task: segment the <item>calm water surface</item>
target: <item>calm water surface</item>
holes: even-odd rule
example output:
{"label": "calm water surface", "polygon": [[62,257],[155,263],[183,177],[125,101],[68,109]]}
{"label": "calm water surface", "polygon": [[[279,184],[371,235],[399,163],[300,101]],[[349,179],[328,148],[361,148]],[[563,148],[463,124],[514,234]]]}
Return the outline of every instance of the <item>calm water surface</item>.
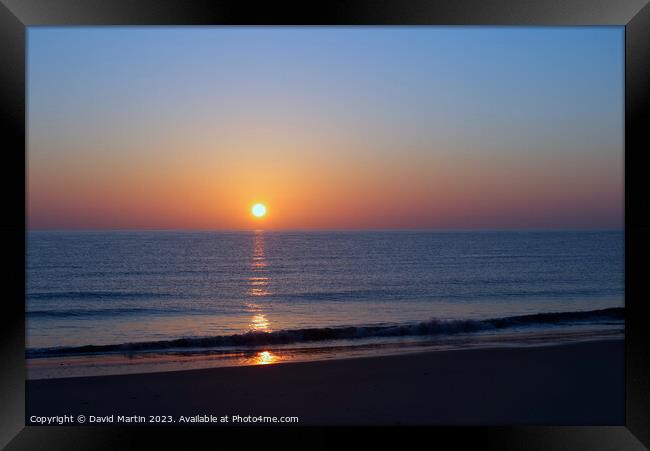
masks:
{"label": "calm water surface", "polygon": [[[416,342],[468,333],[509,335],[552,330],[621,330],[624,287],[623,232],[174,232],[38,232],[27,234],[27,330],[28,357],[162,351],[229,350],[292,345],[322,349],[333,344],[375,346],[395,340]],[[567,315],[536,315],[551,312]],[[611,308],[603,314],[592,311]]]}

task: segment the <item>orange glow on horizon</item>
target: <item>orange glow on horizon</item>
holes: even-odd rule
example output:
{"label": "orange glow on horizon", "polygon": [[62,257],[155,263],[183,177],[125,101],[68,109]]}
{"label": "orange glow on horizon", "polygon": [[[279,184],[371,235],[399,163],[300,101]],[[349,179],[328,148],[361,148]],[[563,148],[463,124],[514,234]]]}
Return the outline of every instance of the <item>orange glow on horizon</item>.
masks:
{"label": "orange glow on horizon", "polygon": [[[351,154],[332,156],[315,139],[309,152],[297,158],[289,140],[284,141],[271,135],[265,144],[245,142],[247,148],[263,147],[264,151],[245,151],[241,143],[212,154],[205,151],[198,135],[182,154],[171,144],[156,147],[166,150],[156,158],[120,159],[105,155],[84,154],[75,160],[78,164],[54,172],[55,161],[29,159],[28,218],[30,228],[129,229],[204,229],[243,230],[262,227],[266,230],[299,229],[358,229],[488,227],[543,227],[562,218],[569,225],[604,224],[611,213],[622,208],[620,174],[601,162],[580,162],[570,156],[557,158],[557,168],[550,174],[518,161],[484,161],[474,165],[462,152],[437,159],[434,151],[399,157],[387,151],[376,159],[370,149]],[[265,207],[263,216],[256,216],[252,210],[258,203]],[[196,157],[179,159],[188,152]]]}

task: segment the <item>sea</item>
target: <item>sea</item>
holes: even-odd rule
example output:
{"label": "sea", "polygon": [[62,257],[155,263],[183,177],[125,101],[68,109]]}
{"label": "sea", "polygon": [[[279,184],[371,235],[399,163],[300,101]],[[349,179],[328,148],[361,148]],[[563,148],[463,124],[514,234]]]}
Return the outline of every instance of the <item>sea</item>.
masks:
{"label": "sea", "polygon": [[477,347],[549,345],[575,341],[624,338],[624,232],[616,231],[255,231],[28,231],[26,238],[26,354],[29,379],[173,370],[222,366],[270,364],[298,361],[362,357],[428,350],[464,349]]}

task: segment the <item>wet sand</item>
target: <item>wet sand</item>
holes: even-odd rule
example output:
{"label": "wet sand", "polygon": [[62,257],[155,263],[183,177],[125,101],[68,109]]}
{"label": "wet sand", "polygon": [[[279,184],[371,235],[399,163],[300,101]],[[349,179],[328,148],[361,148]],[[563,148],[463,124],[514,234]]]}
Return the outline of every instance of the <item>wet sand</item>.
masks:
{"label": "wet sand", "polygon": [[29,416],[74,415],[99,416],[114,415],[115,423],[118,415],[171,415],[177,425],[181,415],[188,417],[199,415],[228,416],[232,425],[232,416],[297,416],[301,425],[489,425],[522,424],[565,425],[614,425],[624,423],[624,342],[620,339],[592,342],[533,347],[478,349],[428,352],[390,356],[155,373],[37,380],[27,380],[27,424],[33,424]]}

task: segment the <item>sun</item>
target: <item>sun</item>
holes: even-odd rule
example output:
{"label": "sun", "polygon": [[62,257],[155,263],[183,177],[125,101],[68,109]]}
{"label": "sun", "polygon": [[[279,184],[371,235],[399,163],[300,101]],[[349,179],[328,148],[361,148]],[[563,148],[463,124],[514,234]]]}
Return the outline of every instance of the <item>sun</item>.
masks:
{"label": "sun", "polygon": [[256,203],[258,204],[253,205],[251,209],[251,213],[256,217],[260,218],[266,215],[267,210],[265,205],[260,203]]}

